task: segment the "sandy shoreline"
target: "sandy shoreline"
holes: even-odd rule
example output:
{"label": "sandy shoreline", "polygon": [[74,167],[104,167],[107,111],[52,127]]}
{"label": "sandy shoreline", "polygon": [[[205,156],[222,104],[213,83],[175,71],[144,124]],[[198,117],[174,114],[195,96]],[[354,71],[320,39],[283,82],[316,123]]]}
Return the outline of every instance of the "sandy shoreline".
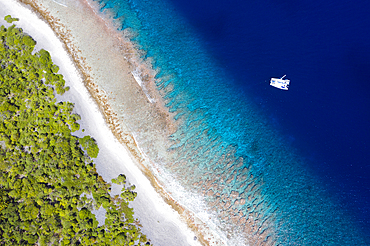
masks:
{"label": "sandy shoreline", "polygon": [[[274,245],[274,219],[275,211],[259,188],[252,174],[244,164],[244,159],[236,156],[233,148],[227,148],[218,155],[209,148],[210,152],[203,152],[202,147],[193,152],[187,151],[182,142],[191,145],[189,139],[193,134],[200,143],[206,146],[208,139],[205,132],[199,134],[190,127],[184,128],[165,107],[165,100],[155,86],[155,73],[150,62],[139,59],[141,50],[128,40],[128,34],[117,32],[109,13],[101,14],[93,0],[0,0],[0,25],[6,23],[1,19],[8,14],[21,19],[16,25],[22,28],[38,42],[36,49],[44,48],[50,52],[54,63],[58,65],[66,81],[66,85],[71,87],[70,91],[62,96],[58,96],[58,100],[67,100],[75,103],[75,112],[83,117],[79,123],[85,132],[80,131],[73,133],[79,136],[90,135],[96,139],[100,148],[100,154],[95,161],[99,174],[108,182],[122,173],[128,177],[128,181],[137,187],[138,197],[132,204],[136,216],[143,226],[143,233],[147,235],[153,245]],[[196,167],[188,159],[201,159],[197,164],[207,163],[202,156],[209,156],[215,159],[220,167],[196,175]],[[182,147],[172,152],[183,153],[187,155],[172,155],[168,136],[175,132],[176,142]],[[278,142],[273,134],[267,133],[263,141],[274,143]],[[276,154],[272,150],[271,159],[284,160],[282,152]],[[104,222],[104,212],[99,210],[96,214],[100,223]],[[285,168],[294,174],[294,165],[287,161]],[[266,206],[270,217],[264,217],[263,210]],[[120,188],[113,184],[113,193],[119,192]],[[261,129],[270,129],[260,122]],[[299,181],[305,180],[303,174]],[[172,172],[178,167],[179,172]],[[170,85],[166,90],[171,91]],[[215,145],[222,143],[215,141]]]}
{"label": "sandy shoreline", "polygon": [[[66,47],[55,35],[52,29],[27,8],[14,0],[0,0],[1,10],[1,18],[8,14],[21,19],[16,24],[29,34],[38,42],[37,49],[43,48],[49,51],[53,60],[60,68],[60,72],[65,77],[66,85],[71,87],[71,90],[59,99],[75,102],[75,112],[81,115],[82,119],[80,123],[81,129],[85,129],[85,134],[80,131],[76,135],[89,134],[97,140],[100,148],[100,153],[96,161],[98,171],[106,181],[116,177],[121,173],[125,173],[129,181],[137,186],[138,197],[133,203],[135,214],[140,220],[143,226],[143,232],[148,235],[154,245],[200,245],[199,240],[199,235],[190,230],[183,219],[189,215],[185,213],[181,217],[168,203],[177,203],[168,196],[167,203],[163,200],[152,186],[155,180],[148,180],[139,169],[139,161],[143,158],[140,154],[129,134],[129,129],[121,126],[119,117],[107,107],[104,116],[96,103],[85,86],[90,81],[83,81],[85,73],[89,72],[89,66],[85,66],[86,71],[79,71],[80,67],[74,62],[66,51]],[[136,100],[140,100],[150,107],[154,108],[148,100],[148,95],[141,90],[131,73],[135,68],[126,65],[126,80],[133,85],[134,90],[133,94],[139,94]],[[99,88],[91,82],[89,86],[90,92],[95,89],[98,93],[94,95],[102,102],[115,95],[104,95],[104,91],[110,91],[115,88]],[[123,140],[130,152],[115,138],[118,133],[128,137]],[[48,4],[55,4],[55,11],[63,11],[64,6],[47,0]],[[149,88],[147,94],[155,98]],[[123,65],[121,61],[113,61],[117,64]],[[97,64],[86,62],[93,67]],[[98,77],[105,74],[93,74]],[[59,35],[62,39],[68,36]],[[80,54],[87,55],[80,50]],[[82,60],[80,65],[86,61]],[[116,93],[123,93],[121,90]],[[6,21],[1,21],[2,25]],[[111,124],[106,124],[106,120]],[[136,159],[131,155],[136,155]]]}
{"label": "sandy shoreline", "polygon": [[[169,141],[169,136],[176,131],[181,122],[173,120],[174,116],[165,106],[163,96],[171,92],[171,85],[165,88],[160,95],[155,84],[155,72],[151,66],[151,61],[143,61],[140,57],[142,51],[129,41],[130,33],[117,32],[109,13],[100,13],[99,8],[92,0],[0,0],[1,12],[21,19],[18,25],[38,41],[38,46],[50,51],[53,61],[60,67],[60,71],[65,77],[66,83],[72,89],[61,98],[76,104],[76,113],[80,114],[83,120],[80,124],[82,129],[97,140],[101,151],[96,161],[98,173],[107,181],[125,172],[129,182],[136,184],[138,197],[132,204],[136,215],[143,226],[143,232],[156,245],[270,245],[263,235],[253,234],[254,226],[253,217],[247,218],[242,214],[233,215],[233,207],[228,206],[229,202],[216,204],[222,211],[223,221],[211,220],[220,216],[212,205],[204,203],[211,186],[217,185],[217,177],[204,183],[193,184],[201,187],[200,194],[186,189],[177,182],[176,177],[166,171],[165,167],[171,169],[174,163],[180,164],[175,156],[168,151],[173,143]],[[225,220],[229,221],[231,216],[240,227],[229,227]],[[228,201],[231,199],[224,195],[222,199]],[[103,219],[102,215],[98,213],[98,218]],[[207,205],[213,207],[212,212]]]}

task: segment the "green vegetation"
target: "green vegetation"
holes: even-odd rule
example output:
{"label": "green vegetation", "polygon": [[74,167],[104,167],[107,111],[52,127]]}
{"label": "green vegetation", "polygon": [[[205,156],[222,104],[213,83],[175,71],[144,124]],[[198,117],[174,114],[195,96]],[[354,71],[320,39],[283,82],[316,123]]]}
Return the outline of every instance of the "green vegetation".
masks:
{"label": "green vegetation", "polygon": [[[128,204],[137,196],[132,187],[125,188],[125,178],[122,174],[114,182],[124,185],[121,196],[111,197],[110,192],[110,184],[106,183],[97,173],[92,158],[97,157],[99,150],[93,138],[87,136],[80,138],[71,134],[80,128],[77,122],[81,117],[72,113],[74,105],[69,102],[57,102],[54,93],[63,94],[67,89],[63,76],[57,73],[59,68],[53,64],[49,53],[44,49],[32,54],[36,42],[19,28],[14,25],[7,28],[0,26],[0,224],[0,245],[141,245],[146,242],[145,236],[141,234],[138,223],[133,217],[133,210]],[[107,211],[104,225],[99,226],[92,210],[102,207]],[[9,22],[15,20],[8,15],[5,19]]]}
{"label": "green vegetation", "polygon": [[94,139],[89,136],[85,136],[85,137],[79,139],[79,141],[81,145],[84,149],[86,149],[88,155],[93,158],[96,158],[98,155],[99,150],[97,145],[96,144]]}
{"label": "green vegetation", "polygon": [[19,21],[19,19],[17,18],[13,18],[9,15],[5,16],[4,20],[8,22],[9,23],[11,23],[15,21]]}

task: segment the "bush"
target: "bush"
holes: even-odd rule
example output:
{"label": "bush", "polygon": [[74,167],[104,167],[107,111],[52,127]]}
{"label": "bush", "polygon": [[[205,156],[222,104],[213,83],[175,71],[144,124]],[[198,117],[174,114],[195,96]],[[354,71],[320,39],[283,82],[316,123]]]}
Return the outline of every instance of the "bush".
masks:
{"label": "bush", "polygon": [[11,15],[8,15],[4,17],[4,20],[8,22],[9,23],[11,23],[15,21],[19,21],[19,19],[17,18],[12,18]]}
{"label": "bush", "polygon": [[[126,200],[132,200],[134,196],[131,190],[124,188],[125,200],[118,197],[112,197],[109,193],[110,184],[106,183],[97,173],[92,159],[97,157],[99,149],[94,139],[88,136],[81,138],[72,135],[72,132],[79,129],[79,116],[72,113],[74,105],[69,102],[61,102],[56,104],[54,92],[63,93],[67,90],[63,76],[58,74],[58,67],[53,64],[49,52],[42,50],[32,55],[36,42],[14,25],[8,28],[0,26],[0,80],[0,245],[91,245],[114,245],[114,240],[122,245],[141,245],[146,240],[133,218],[133,213]],[[95,216],[91,211],[94,207],[98,208],[103,203],[109,217],[104,225],[99,226]],[[87,199],[83,194],[93,194],[94,199]],[[123,174],[118,181],[124,183],[125,179]],[[7,22],[16,20],[7,15]],[[86,150],[86,155],[82,148]]]}
{"label": "bush", "polygon": [[96,158],[98,156],[99,150],[98,146],[97,145],[95,140],[89,136],[85,136],[85,137],[79,139],[80,142],[82,147],[87,151],[87,154],[93,158]]}

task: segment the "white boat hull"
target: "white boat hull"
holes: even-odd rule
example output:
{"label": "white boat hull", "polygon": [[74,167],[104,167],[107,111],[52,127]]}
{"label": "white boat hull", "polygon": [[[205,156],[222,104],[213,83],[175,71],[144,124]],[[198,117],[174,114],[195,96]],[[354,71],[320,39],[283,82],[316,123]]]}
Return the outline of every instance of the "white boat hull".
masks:
{"label": "white boat hull", "polygon": [[290,80],[286,79],[282,79],[286,76],[282,76],[284,77],[280,79],[278,78],[271,78],[270,83],[270,85],[276,88],[284,90],[288,90],[289,88],[289,86]]}

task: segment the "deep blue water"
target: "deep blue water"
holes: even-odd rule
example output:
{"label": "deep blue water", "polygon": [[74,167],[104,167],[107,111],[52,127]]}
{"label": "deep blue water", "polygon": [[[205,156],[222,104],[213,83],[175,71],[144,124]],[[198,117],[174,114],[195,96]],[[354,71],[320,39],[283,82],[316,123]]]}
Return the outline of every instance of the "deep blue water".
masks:
{"label": "deep blue water", "polygon": [[[198,167],[199,175],[182,182],[187,185],[224,167],[218,160],[232,148],[235,152],[235,164],[238,157],[244,157],[244,166],[249,167],[249,174],[255,183],[260,183],[261,199],[257,211],[262,217],[261,221],[270,221],[269,215],[274,213],[275,228],[278,232],[276,242],[285,245],[365,245],[365,238],[370,236],[370,153],[369,148],[370,130],[367,124],[370,118],[370,84],[366,81],[370,76],[370,17],[368,13],[370,3],[352,3],[343,0],[337,1],[247,1],[225,0],[219,1],[139,0],[100,0],[104,7],[113,10],[117,17],[124,16],[121,27],[130,29],[137,35],[133,39],[146,53],[146,57],[153,57],[155,67],[160,69],[158,89],[164,90],[171,84],[174,89],[166,95],[167,105],[185,123],[172,138],[177,142],[172,149],[181,149],[177,159],[187,159],[189,163],[181,165],[184,170]],[[281,91],[268,85],[271,77],[279,77],[285,74],[291,80],[290,91]],[[220,192],[227,193],[233,190],[254,195],[254,191],[235,181]],[[242,170],[235,166],[222,173],[232,177]],[[291,150],[305,160],[301,163],[294,155],[287,154]],[[245,211],[253,206],[254,200],[240,209]],[[245,184],[253,182],[250,177]],[[198,158],[193,157],[196,151]]]}
{"label": "deep blue water", "polygon": [[[247,1],[237,0],[201,1],[191,0],[187,1],[171,0],[202,37],[213,56],[236,78],[234,83],[253,97],[276,126],[286,137],[295,139],[295,145],[306,155],[312,155],[315,160],[310,164],[317,174],[332,185],[334,192],[338,191],[343,197],[343,203],[356,210],[359,221],[363,220],[370,230],[370,128],[369,124],[370,116],[370,51],[370,14],[370,3],[366,1],[351,2],[347,1]],[[286,74],[291,81],[290,91],[279,91],[267,85],[270,77],[278,77]]]}

